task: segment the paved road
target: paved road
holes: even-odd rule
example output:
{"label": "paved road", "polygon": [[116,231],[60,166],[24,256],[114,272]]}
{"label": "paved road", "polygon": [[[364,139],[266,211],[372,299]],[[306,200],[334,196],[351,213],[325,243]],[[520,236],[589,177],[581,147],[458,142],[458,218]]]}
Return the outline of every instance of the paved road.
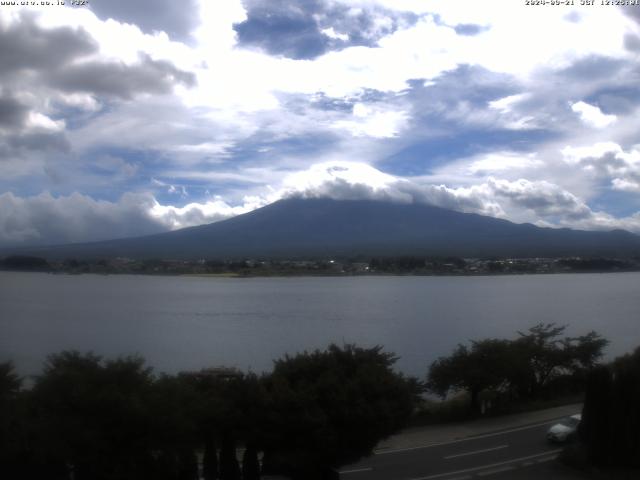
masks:
{"label": "paved road", "polygon": [[475,478],[507,479],[532,478],[580,478],[571,476],[555,476],[541,472],[545,470],[557,470],[554,466],[546,467],[545,464],[555,464],[554,460],[560,451],[558,446],[547,443],[544,435],[551,424],[556,423],[557,419],[548,419],[543,422],[496,432],[483,434],[469,438],[426,445],[383,450],[358,463],[342,469],[340,478],[346,480],[467,480]]}

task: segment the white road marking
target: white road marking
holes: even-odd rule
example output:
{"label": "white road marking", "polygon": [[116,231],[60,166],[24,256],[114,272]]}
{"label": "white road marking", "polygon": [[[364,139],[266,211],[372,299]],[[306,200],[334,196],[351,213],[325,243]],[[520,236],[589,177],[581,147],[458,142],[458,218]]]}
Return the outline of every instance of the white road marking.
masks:
{"label": "white road marking", "polygon": [[541,423],[516,428],[508,430],[475,436],[444,442],[440,442],[405,448],[391,449],[387,450],[375,451],[373,455],[382,455],[428,448],[452,444],[486,438],[534,428],[555,423],[559,420],[567,417],[559,417],[559,418]]}
{"label": "white road marking", "polygon": [[507,448],[508,448],[508,445],[503,445],[499,446],[475,451],[445,456],[444,459],[450,459],[455,458],[483,453],[502,449]]}
{"label": "white road marking", "polygon": [[560,452],[563,449],[558,449],[556,450],[552,450],[545,452],[524,457],[517,458],[501,462],[475,467],[465,469],[456,471],[448,472],[427,476],[414,478],[410,480],[428,480],[477,471],[482,470],[489,469],[505,465],[511,464],[549,455],[554,455]]}
{"label": "white road marking", "polygon": [[348,474],[364,472],[372,471],[374,469],[371,467],[368,467],[364,468],[340,471],[337,473],[342,474]]}

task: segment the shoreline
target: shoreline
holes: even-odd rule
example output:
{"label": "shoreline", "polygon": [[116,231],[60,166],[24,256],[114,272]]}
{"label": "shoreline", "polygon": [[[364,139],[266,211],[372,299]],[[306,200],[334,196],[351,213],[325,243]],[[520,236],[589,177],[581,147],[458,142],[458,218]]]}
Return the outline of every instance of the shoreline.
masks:
{"label": "shoreline", "polygon": [[110,272],[90,271],[85,272],[67,271],[27,270],[18,270],[0,269],[0,273],[38,273],[54,275],[63,275],[74,276],[81,275],[114,276],[126,275],[135,276],[166,277],[226,278],[234,279],[251,278],[327,278],[382,277],[493,277],[519,276],[566,275],[574,274],[578,275],[587,274],[614,274],[639,273],[640,269],[626,270],[560,271],[532,272],[505,272],[455,273],[451,272],[441,273],[396,273],[392,272],[350,273],[329,273],[295,272],[262,274],[229,272],[221,273],[195,273],[161,272],[111,271]]}

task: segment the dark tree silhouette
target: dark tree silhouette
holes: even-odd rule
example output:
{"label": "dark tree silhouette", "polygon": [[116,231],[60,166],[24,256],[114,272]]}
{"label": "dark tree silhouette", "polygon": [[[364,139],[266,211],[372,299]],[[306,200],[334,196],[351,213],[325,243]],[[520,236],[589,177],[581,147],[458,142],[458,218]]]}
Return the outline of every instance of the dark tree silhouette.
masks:
{"label": "dark tree silhouette", "polygon": [[39,445],[37,449],[72,471],[77,480],[92,479],[123,479],[143,475],[151,459],[149,445],[154,442],[143,433],[150,431],[151,419],[146,408],[148,395],[152,380],[150,369],[146,368],[142,359],[133,356],[104,363],[100,357],[89,354],[82,355],[76,352],[64,352],[49,357],[42,375],[37,378],[33,391],[34,405],[37,417]]}
{"label": "dark tree silhouette", "polygon": [[327,478],[332,469],[353,462],[370,453],[379,441],[400,429],[411,415],[419,390],[417,382],[411,381],[396,373],[391,368],[396,359],[393,354],[383,352],[381,347],[365,349],[349,345],[342,347],[331,345],[327,350],[288,356],[275,362],[273,373],[265,379],[268,401],[263,465],[265,473],[283,473],[299,479]]}
{"label": "dark tree silhouette", "polygon": [[220,453],[220,480],[240,480],[241,477],[240,468],[236,454],[236,445],[235,441],[231,435],[228,434],[224,436],[223,435]]}
{"label": "dark tree silhouette", "polygon": [[511,365],[509,358],[512,352],[510,343],[505,340],[490,339],[471,342],[471,349],[459,344],[450,357],[442,357],[432,363],[429,372],[427,386],[431,391],[444,397],[452,390],[465,390],[469,392],[470,398],[470,407],[473,412],[480,412],[479,395],[484,389],[496,389],[504,385],[511,374]]}
{"label": "dark tree silhouette", "polygon": [[246,447],[243,455],[242,466],[242,480],[260,480],[260,467],[258,457],[258,453],[257,449],[254,444],[249,443]]}
{"label": "dark tree silhouette", "polygon": [[569,373],[573,374],[587,370],[593,367],[603,354],[603,350],[609,342],[595,332],[591,331],[586,335],[574,338],[570,337],[560,338],[568,326],[558,326],[554,323],[540,323],[529,329],[527,333],[518,332],[521,337],[515,341],[516,352],[520,355],[520,365],[525,358],[528,368],[525,376],[528,382],[527,386],[521,386],[521,390],[525,388],[529,396],[536,397],[549,381],[555,377]]}
{"label": "dark tree silhouette", "polygon": [[25,413],[20,402],[22,380],[16,373],[12,363],[0,363],[0,477],[7,478],[22,476],[23,472],[20,463],[26,453],[25,448],[26,435],[24,421]]}
{"label": "dark tree silhouette", "polygon": [[596,368],[590,373],[583,411],[583,416],[580,428],[580,436],[586,446],[587,456],[591,463],[598,466],[607,466],[640,467],[640,395],[640,348],[636,348],[635,353],[618,358],[611,366]]}
{"label": "dark tree silhouette", "polygon": [[482,391],[490,390],[508,393],[509,398],[536,398],[542,391],[553,392],[549,385],[552,380],[571,378],[575,381],[584,382],[586,373],[598,363],[608,342],[594,331],[579,337],[561,337],[567,327],[541,323],[531,328],[525,333],[519,332],[519,337],[514,340],[490,339],[478,341],[472,341],[470,346],[459,345],[450,356],[441,357],[430,365],[427,384],[429,390],[445,398],[448,393],[462,390],[468,392],[470,397],[470,410],[477,413],[479,409],[479,396]]}
{"label": "dark tree silhouette", "polygon": [[212,434],[207,435],[204,443],[203,464],[203,474],[204,480],[216,480],[218,477],[218,463],[216,443],[214,435]]}

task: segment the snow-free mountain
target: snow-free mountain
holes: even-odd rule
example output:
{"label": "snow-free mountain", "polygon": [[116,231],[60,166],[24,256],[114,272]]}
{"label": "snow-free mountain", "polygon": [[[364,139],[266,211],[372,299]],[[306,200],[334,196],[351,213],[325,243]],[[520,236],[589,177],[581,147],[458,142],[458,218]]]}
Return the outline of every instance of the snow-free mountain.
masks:
{"label": "snow-free mountain", "polygon": [[605,232],[542,228],[529,224],[517,224],[502,219],[460,212],[422,204],[405,204],[376,201],[289,198],[224,221],[155,235],[98,242],[28,249],[28,253],[54,259],[68,258],[89,259],[121,257],[167,259],[292,258],[405,255],[484,257],[626,256],[640,255],[640,236],[619,230]]}

